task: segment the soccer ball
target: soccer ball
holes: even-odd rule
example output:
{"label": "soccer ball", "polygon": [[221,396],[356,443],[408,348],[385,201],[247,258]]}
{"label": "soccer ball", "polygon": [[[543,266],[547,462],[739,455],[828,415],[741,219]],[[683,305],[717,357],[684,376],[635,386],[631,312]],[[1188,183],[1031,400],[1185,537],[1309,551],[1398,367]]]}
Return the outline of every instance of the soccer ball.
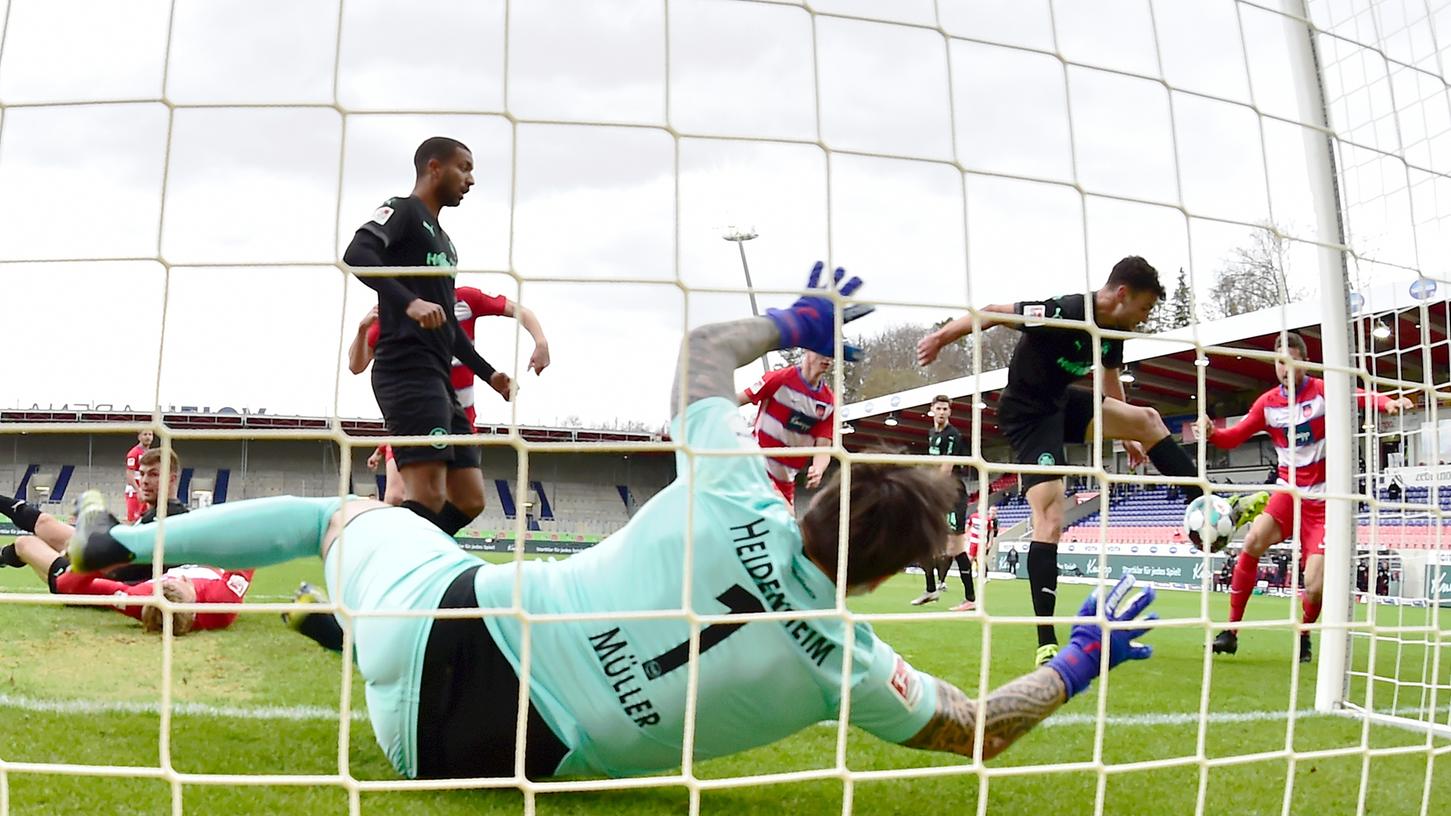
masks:
{"label": "soccer ball", "polygon": [[1186,509],[1183,523],[1185,532],[1194,544],[1211,552],[1218,552],[1226,546],[1233,531],[1233,510],[1225,499],[1205,493],[1191,501]]}

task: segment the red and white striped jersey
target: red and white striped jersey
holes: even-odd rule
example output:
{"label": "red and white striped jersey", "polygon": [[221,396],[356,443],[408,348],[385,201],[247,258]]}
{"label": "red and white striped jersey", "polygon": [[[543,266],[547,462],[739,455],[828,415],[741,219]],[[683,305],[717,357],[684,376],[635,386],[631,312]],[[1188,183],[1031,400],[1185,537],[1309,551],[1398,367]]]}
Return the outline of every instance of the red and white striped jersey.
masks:
{"label": "red and white striped jersey", "polygon": [[980,512],[973,512],[968,517],[966,529],[968,539],[967,550],[969,557],[976,559],[980,553],[985,551],[988,544],[988,518]]}
{"label": "red and white striped jersey", "polygon": [[147,451],[146,447],[139,442],[129,450],[126,456],[125,472],[125,495],[129,497],[139,494],[141,459]]}
{"label": "red and white striped jersey", "polygon": [[[1295,390],[1295,402],[1291,404],[1289,391],[1283,386],[1276,386],[1260,396],[1241,420],[1231,428],[1216,428],[1207,440],[1221,449],[1233,449],[1261,430],[1265,431],[1276,447],[1278,458],[1279,484],[1289,485],[1291,464],[1294,464],[1296,486],[1311,492],[1323,492],[1325,485],[1325,457],[1326,453],[1325,418],[1327,408],[1323,379],[1306,376]],[[1383,411],[1391,401],[1390,397],[1356,389],[1356,399],[1362,406],[1371,403]]]}
{"label": "red and white striped jersey", "polygon": [[[831,419],[834,408],[834,395],[824,381],[819,388],[813,389],[805,380],[798,367],[792,366],[770,372],[745,390],[750,403],[760,405],[754,427],[757,444],[763,449],[785,447],[814,447],[817,439],[831,439]],[[793,483],[797,472],[810,460],[808,456],[766,457],[766,469],[771,478],[779,483]]]}

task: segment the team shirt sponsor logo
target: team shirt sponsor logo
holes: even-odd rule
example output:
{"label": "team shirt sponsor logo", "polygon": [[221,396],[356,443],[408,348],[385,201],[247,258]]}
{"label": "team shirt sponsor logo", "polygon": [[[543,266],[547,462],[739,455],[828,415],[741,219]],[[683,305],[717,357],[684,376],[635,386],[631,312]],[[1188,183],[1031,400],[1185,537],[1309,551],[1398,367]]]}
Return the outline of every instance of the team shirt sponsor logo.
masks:
{"label": "team shirt sponsor logo", "polygon": [[889,685],[894,694],[909,708],[915,709],[920,699],[922,691],[915,674],[901,656],[896,656],[894,667],[889,679]]}

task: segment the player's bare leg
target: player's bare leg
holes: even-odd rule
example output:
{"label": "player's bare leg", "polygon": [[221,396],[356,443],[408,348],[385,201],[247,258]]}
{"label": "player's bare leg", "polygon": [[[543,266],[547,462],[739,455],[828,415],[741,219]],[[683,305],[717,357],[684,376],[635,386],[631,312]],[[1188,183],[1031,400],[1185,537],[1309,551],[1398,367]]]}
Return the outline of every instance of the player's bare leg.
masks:
{"label": "player's bare leg", "polygon": [[[1257,582],[1260,558],[1270,547],[1284,539],[1284,534],[1275,518],[1268,514],[1260,514],[1252,523],[1245,539],[1242,550],[1236,562],[1230,585],[1230,623],[1242,621],[1245,608]],[[1212,648],[1214,653],[1236,654],[1237,650],[1237,629],[1224,629],[1217,635]]]}
{"label": "player's bare leg", "polygon": [[[1304,585],[1302,589],[1302,623],[1311,624],[1318,620],[1323,596],[1324,568],[1324,554],[1316,553],[1308,556],[1304,562]],[[1299,659],[1301,663],[1310,663],[1312,658],[1310,632],[1301,631]]]}
{"label": "player's bare leg", "polygon": [[446,498],[471,520],[484,510],[486,503],[485,485],[482,471],[479,467],[449,468],[446,478]]}
{"label": "player's bare leg", "polygon": [[40,579],[48,585],[50,570],[54,562],[60,557],[61,553],[51,547],[49,543],[36,536],[21,536],[16,538],[14,543],[17,554],[24,564],[32,568]]}
{"label": "player's bare leg", "polygon": [[[1028,573],[1034,614],[1041,619],[1051,618],[1055,614],[1058,571],[1057,551],[1062,531],[1064,510],[1063,481],[1059,478],[1033,485],[1025,494],[1031,509],[1032,527],[1032,540],[1028,554]],[[1039,645],[1035,658],[1036,665],[1044,665],[1056,655],[1058,649],[1056,632],[1050,621],[1037,625]]]}
{"label": "player's bare leg", "polygon": [[[1135,406],[1114,398],[1104,398],[1101,403],[1103,438],[1139,443],[1148,458],[1163,475],[1189,477],[1198,476],[1198,467],[1170,432],[1158,411],[1152,408]],[[1202,494],[1202,488],[1192,485],[1181,485],[1180,489],[1190,501]],[[1091,442],[1094,436],[1094,423],[1090,420],[1084,439]]]}
{"label": "player's bare leg", "polygon": [[442,461],[422,461],[403,464],[399,469],[404,486],[405,500],[403,504],[418,513],[420,508],[435,516],[442,510],[447,498],[447,472],[446,463]]}
{"label": "player's bare leg", "polygon": [[48,513],[41,513],[36,522],[34,531],[35,535],[48,545],[57,553],[64,552],[74,531],[72,526],[61,521]]}
{"label": "player's bare leg", "polygon": [[385,461],[385,487],[383,501],[387,504],[393,506],[401,506],[405,498],[405,488],[402,476],[397,463],[389,456]]}

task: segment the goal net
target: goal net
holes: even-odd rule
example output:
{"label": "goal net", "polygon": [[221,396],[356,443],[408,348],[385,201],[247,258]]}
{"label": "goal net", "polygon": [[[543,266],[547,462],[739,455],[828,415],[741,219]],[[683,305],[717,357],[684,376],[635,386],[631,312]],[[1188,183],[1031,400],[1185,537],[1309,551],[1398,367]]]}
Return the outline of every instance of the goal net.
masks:
{"label": "goal net", "polygon": [[[131,799],[174,812],[329,807],[355,814],[428,806],[440,812],[732,812],[872,813],[937,806],[1078,812],[1434,812],[1451,794],[1443,764],[1451,740],[1451,542],[1445,534],[1451,503],[1451,277],[1443,260],[1451,251],[1451,5],[1408,0],[1016,1],[560,0],[133,0],[0,1],[0,294],[11,351],[0,374],[0,485],[60,516],[83,488],[102,489],[120,510],[120,456],[142,428],[182,455],[192,505],[269,495],[374,493],[363,463],[378,440],[419,445],[434,439],[384,437],[367,377],[347,374],[347,345],[375,298],[339,261],[358,223],[414,181],[408,159],[423,138],[448,134],[472,148],[475,188],[443,218],[462,259],[456,280],[528,306],[550,331],[549,372],[525,375],[534,346],[522,323],[480,322],[477,346],[522,386],[512,403],[478,396],[483,463],[490,505],[460,538],[516,565],[598,542],[669,481],[664,461],[685,447],[668,436],[670,377],[684,332],[790,302],[817,257],[861,275],[876,314],[846,331],[873,355],[861,365],[834,364],[833,469],[926,455],[927,407],[943,393],[971,446],[959,459],[976,511],[998,513],[1003,536],[981,561],[976,610],[912,609],[922,576],[897,576],[870,598],[837,597],[831,621],[869,624],[913,663],[979,698],[1032,667],[1035,619],[1018,559],[1038,533],[1016,477],[1047,472],[1066,479],[1059,618],[1071,616],[1086,592],[1129,572],[1162,588],[1153,659],[1120,668],[993,762],[886,747],[838,719],[735,758],[697,759],[688,717],[679,769],[641,778],[406,780],[395,775],[373,745],[356,665],[294,656],[296,636],[272,629],[299,578],[320,581],[321,569],[264,571],[234,630],[138,643],[60,607],[108,602],[49,596],[28,572],[0,570],[0,628],[26,646],[0,658],[14,688],[1,688],[0,731],[0,814],[118,811]],[[1134,254],[1155,265],[1170,295],[1136,332],[1083,327],[1098,340],[1126,339],[1121,384],[1094,374],[1091,387],[1155,409],[1201,467],[1198,478],[1166,479],[1107,438],[1099,407],[1090,444],[1068,446],[1067,461],[1016,462],[996,417],[1014,333],[979,328],[926,369],[914,365],[917,338],[975,307],[1095,291],[1117,260]],[[1210,649],[1229,624],[1226,558],[1192,549],[1179,530],[1185,484],[1249,495],[1279,459],[1263,436],[1225,454],[1187,430],[1203,418],[1234,422],[1275,381],[1276,339],[1289,331],[1307,337],[1310,374],[1323,379],[1326,524],[1322,618],[1302,631],[1299,519],[1264,559],[1234,657]],[[679,608],[634,612],[688,624],[688,656],[699,657],[707,626],[751,622],[684,595]],[[1399,414],[1357,407],[1356,388],[1414,402]],[[708,668],[689,660],[688,715]],[[158,595],[140,601],[171,611],[212,610]],[[518,606],[479,613],[541,625]],[[1300,632],[1312,633],[1314,663],[1298,662]],[[843,662],[841,694],[851,708],[851,663]]]}

